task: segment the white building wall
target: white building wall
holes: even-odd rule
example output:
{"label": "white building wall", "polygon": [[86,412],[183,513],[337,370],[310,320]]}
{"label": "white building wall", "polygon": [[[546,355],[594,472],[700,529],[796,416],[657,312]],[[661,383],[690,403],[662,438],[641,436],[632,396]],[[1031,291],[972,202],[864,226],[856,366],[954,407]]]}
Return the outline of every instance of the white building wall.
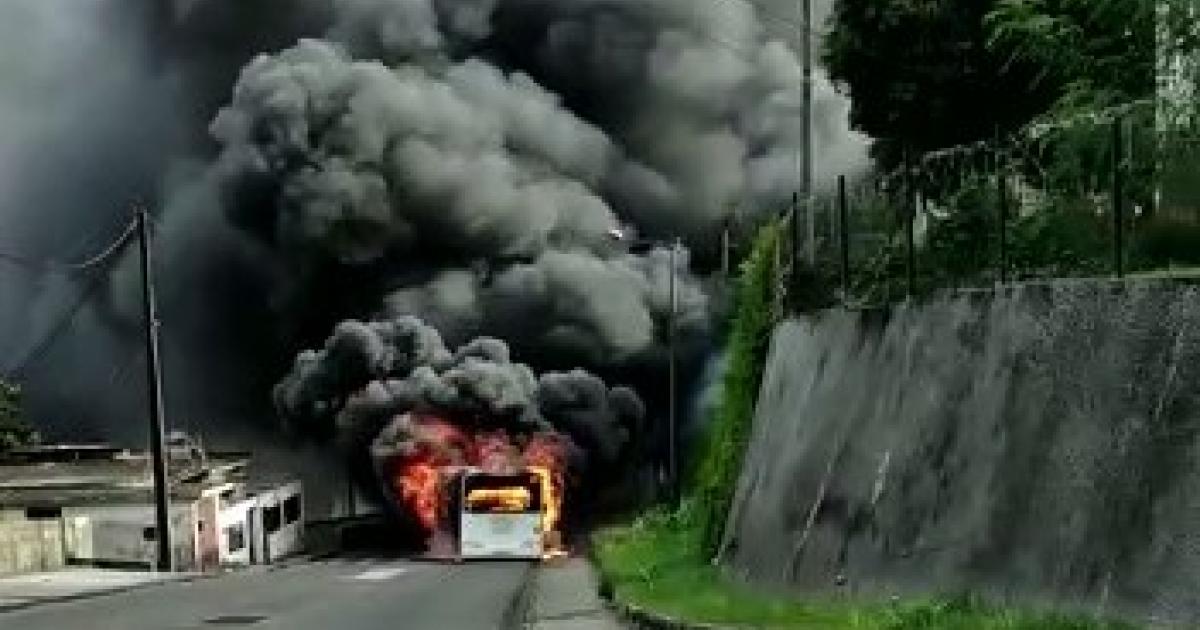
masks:
{"label": "white building wall", "polygon": [[223,505],[218,517],[218,522],[220,534],[220,556],[222,565],[247,565],[251,563],[251,515],[258,502],[253,498],[247,498],[227,506]]}
{"label": "white building wall", "polygon": [[90,558],[94,556],[93,535],[90,518],[85,515],[79,515],[69,516],[64,514],[62,518],[65,538],[64,543],[64,550],[67,561],[78,561],[85,558]]}
{"label": "white building wall", "polygon": [[304,518],[302,488],[300,482],[292,482],[267,489],[261,490],[255,493],[256,505],[251,519],[250,530],[254,533],[252,555],[256,563],[269,563],[303,550]]}
{"label": "white building wall", "polygon": [[0,575],[25,572],[54,570],[62,566],[65,561],[63,533],[60,521],[54,518],[42,519],[27,519],[24,510],[0,510]]}
{"label": "white building wall", "polygon": [[[70,560],[80,562],[153,564],[157,554],[154,508],[152,504],[120,506],[89,506],[63,509],[62,522],[70,533],[67,538],[67,555]],[[193,510],[191,504],[176,504],[171,507],[172,541],[177,569],[190,570],[194,562],[192,548]]]}

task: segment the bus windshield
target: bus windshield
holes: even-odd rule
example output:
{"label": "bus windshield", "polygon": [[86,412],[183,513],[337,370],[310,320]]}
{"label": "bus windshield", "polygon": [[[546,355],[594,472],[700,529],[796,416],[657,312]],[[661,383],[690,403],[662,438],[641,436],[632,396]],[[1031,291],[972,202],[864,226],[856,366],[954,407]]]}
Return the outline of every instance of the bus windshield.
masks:
{"label": "bus windshield", "polygon": [[523,474],[512,475],[475,474],[467,476],[464,480],[463,495],[463,511],[470,513],[535,513],[541,510],[541,487],[536,475]]}

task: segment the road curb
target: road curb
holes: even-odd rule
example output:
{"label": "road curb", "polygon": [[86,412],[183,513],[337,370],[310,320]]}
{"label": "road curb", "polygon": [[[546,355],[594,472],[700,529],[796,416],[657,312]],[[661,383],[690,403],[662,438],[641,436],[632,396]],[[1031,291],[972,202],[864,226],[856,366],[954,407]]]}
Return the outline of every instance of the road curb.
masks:
{"label": "road curb", "polygon": [[635,606],[612,601],[606,602],[621,620],[639,630],[730,630],[723,626],[683,621]]}
{"label": "road curb", "polygon": [[633,628],[640,630],[732,630],[724,626],[686,621],[677,619],[634,605],[623,603],[611,598],[604,597],[602,592],[602,599],[607,607],[622,621]]}
{"label": "road curb", "polygon": [[536,574],[536,564],[529,564],[524,573],[521,583],[512,598],[503,615],[500,628],[504,630],[519,630],[524,628],[529,606],[533,581]]}
{"label": "road curb", "polygon": [[605,572],[601,570],[596,559],[592,556],[591,561],[598,577],[600,599],[621,621],[634,628],[641,630],[731,630],[724,626],[680,620],[634,605],[622,602],[616,599],[615,592],[611,580]]}

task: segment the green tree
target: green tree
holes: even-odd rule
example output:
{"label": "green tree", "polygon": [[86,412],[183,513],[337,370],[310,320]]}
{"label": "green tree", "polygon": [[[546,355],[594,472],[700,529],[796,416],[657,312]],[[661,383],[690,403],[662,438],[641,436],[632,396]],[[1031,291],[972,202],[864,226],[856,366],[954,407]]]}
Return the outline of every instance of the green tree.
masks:
{"label": "green tree", "polygon": [[852,125],[878,140],[874,151],[886,167],[899,163],[901,146],[919,152],[985,139],[1020,127],[1046,113],[1058,114],[1122,103],[1154,96],[1159,49],[1186,50],[1200,33],[1186,7],[1195,5],[1197,0],[979,0],[956,2],[933,0],[841,0],[834,10],[823,57],[832,79],[852,97]]}
{"label": "green tree", "polygon": [[877,139],[873,152],[885,167],[899,164],[902,148],[921,152],[994,136],[996,132],[1019,127],[1058,98],[1051,84],[1037,81],[1037,66],[991,49],[984,19],[996,8],[997,0],[944,1],[938,0],[840,0],[831,15],[830,32],[825,41],[823,61],[836,85],[852,97],[851,121],[854,127]]}
{"label": "green tree", "polygon": [[4,452],[20,446],[32,444],[37,441],[37,433],[22,419],[21,392],[17,386],[0,381],[0,452]]}
{"label": "green tree", "polygon": [[1152,97],[1155,91],[1157,62],[1156,29],[1160,1],[1144,0],[999,0],[985,18],[989,47],[995,53],[1005,56],[1010,63],[1022,63],[1036,69],[1035,82],[1050,87],[1056,97],[1055,109],[1069,110],[1097,108]]}

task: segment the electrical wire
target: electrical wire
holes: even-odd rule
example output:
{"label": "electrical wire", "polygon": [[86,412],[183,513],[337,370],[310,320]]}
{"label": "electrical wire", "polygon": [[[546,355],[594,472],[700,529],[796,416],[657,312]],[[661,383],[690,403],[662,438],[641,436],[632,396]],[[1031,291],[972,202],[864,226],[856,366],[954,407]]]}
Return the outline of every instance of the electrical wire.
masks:
{"label": "electrical wire", "polygon": [[130,221],[119,236],[101,251],[94,255],[80,262],[74,263],[69,263],[50,260],[41,260],[9,252],[0,251],[0,260],[32,271],[76,274],[88,271],[106,263],[131,240],[137,228],[137,221]]}
{"label": "electrical wire", "polygon": [[55,323],[49,332],[26,356],[16,367],[8,371],[5,380],[19,381],[24,380],[29,369],[35,365],[45,357],[53,346],[70,330],[83,308],[104,284],[104,277],[96,276],[92,281],[79,295],[62,317]]}
{"label": "electrical wire", "polygon": [[49,331],[27,354],[14,368],[7,370],[6,378],[15,381],[24,380],[29,369],[42,360],[59,340],[71,329],[84,307],[106,282],[107,278],[102,267],[116,258],[133,238],[137,228],[137,222],[132,220],[119,237],[97,254],[79,263],[40,262],[16,255],[0,252],[0,258],[10,262],[19,261],[20,265],[42,270],[57,270],[75,274],[92,272],[89,282],[59,319],[51,327]]}

